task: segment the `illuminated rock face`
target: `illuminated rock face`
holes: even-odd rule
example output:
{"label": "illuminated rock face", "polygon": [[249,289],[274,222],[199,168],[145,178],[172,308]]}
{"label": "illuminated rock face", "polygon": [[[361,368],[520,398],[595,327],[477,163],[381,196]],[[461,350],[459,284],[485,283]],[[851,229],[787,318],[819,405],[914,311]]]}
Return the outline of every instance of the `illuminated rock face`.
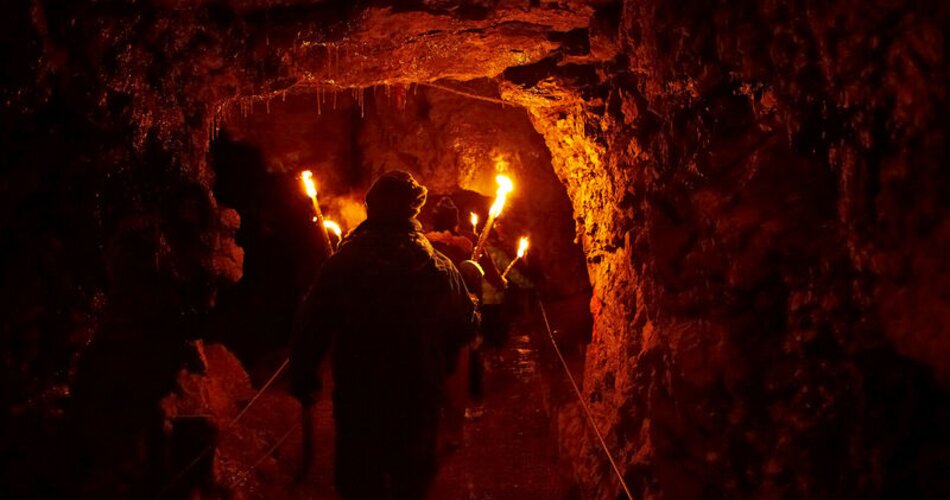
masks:
{"label": "illuminated rock face", "polygon": [[[706,496],[911,496],[927,492],[937,496],[948,459],[950,360],[947,258],[950,241],[945,163],[945,82],[940,80],[946,9],[913,2],[831,3],[799,7],[635,0],[528,6],[469,1],[457,11],[436,2],[399,2],[395,9],[360,11],[349,2],[244,1],[185,4],[165,0],[117,10],[86,1],[55,7],[22,1],[2,20],[6,42],[2,150],[10,152],[4,176],[4,235],[3,329],[19,335],[4,360],[4,379],[23,389],[4,394],[4,407],[16,408],[8,428],[24,430],[18,450],[60,445],[48,428],[85,432],[111,427],[113,434],[94,444],[105,451],[88,467],[107,474],[76,475],[90,495],[114,496],[154,490],[153,459],[140,451],[162,396],[174,388],[185,340],[199,337],[219,287],[241,275],[241,252],[233,241],[239,218],[211,196],[214,175],[205,155],[217,121],[253,101],[260,109],[291,85],[342,87],[496,77],[501,98],[524,107],[550,152],[552,164],[570,196],[593,290],[594,333],[587,357],[583,391],[636,496],[679,498]],[[572,414],[562,418],[585,494],[610,499],[619,491],[604,458]],[[58,484],[38,459],[7,471],[4,483],[33,474],[37,484]],[[63,386],[73,388],[68,406],[55,396]],[[114,402],[112,394],[136,395]]]}
{"label": "illuminated rock face", "polygon": [[[943,143],[945,131],[933,104],[946,102],[935,69],[941,56],[927,40],[938,40],[939,23],[900,5],[879,6],[876,19],[902,19],[887,34],[849,5],[826,6],[806,13],[768,7],[727,8],[625,1],[617,31],[591,32],[601,52],[619,57],[595,66],[597,86],[576,86],[581,70],[563,65],[553,70],[539,66],[505,74],[533,87],[502,84],[506,97],[526,106],[552,152],[554,165],[572,197],[593,284],[594,333],[587,359],[584,391],[635,493],[650,497],[918,494],[940,490],[939,469],[947,464],[948,352],[947,265],[948,228]],[[581,433],[581,479],[595,497],[614,498],[618,487],[597,446]]]}

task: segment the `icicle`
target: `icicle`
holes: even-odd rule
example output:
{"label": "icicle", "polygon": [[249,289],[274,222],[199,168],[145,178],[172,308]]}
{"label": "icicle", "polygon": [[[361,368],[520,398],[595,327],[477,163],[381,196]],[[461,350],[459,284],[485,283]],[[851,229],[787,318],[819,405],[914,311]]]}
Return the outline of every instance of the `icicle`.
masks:
{"label": "icicle", "polygon": [[361,88],[360,87],[357,100],[360,108],[360,114],[361,118],[365,118],[365,112],[364,99],[365,101],[364,95],[365,89]]}

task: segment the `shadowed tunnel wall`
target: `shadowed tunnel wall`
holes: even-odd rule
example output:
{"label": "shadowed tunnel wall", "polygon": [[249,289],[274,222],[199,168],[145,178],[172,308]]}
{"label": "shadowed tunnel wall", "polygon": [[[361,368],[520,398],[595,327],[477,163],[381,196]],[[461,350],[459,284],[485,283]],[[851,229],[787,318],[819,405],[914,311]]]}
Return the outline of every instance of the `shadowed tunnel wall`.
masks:
{"label": "shadowed tunnel wall", "polygon": [[[241,250],[233,243],[239,217],[214,199],[207,150],[216,117],[235,99],[269,95],[295,84],[334,82],[341,87],[494,78],[501,99],[526,108],[570,197],[593,288],[594,332],[586,363],[584,393],[636,494],[670,498],[710,496],[943,496],[948,459],[948,243],[944,47],[947,7],[938,2],[673,3],[643,0],[546,3],[464,2],[469,8],[452,10],[438,2],[398,2],[396,10],[300,1],[154,2],[121,7],[88,2],[16,2],[4,17],[2,143],[4,421],[5,485],[113,493],[151,490],[162,472],[151,467],[162,438],[156,400],[173,389],[175,372],[191,360],[182,342],[201,337],[218,288],[241,277]],[[584,491],[597,499],[616,496],[617,486],[576,414],[559,418]],[[67,442],[62,467],[50,467],[45,452]],[[92,444],[75,436],[110,437]],[[118,404],[112,394],[135,395]]]}

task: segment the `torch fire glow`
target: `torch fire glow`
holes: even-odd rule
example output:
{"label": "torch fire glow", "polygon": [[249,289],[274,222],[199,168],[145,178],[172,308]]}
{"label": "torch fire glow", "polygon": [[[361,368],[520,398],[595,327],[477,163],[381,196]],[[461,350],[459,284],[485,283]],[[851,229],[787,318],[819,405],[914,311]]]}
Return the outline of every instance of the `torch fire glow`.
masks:
{"label": "torch fire glow", "polygon": [[511,261],[506,268],[502,274],[502,278],[505,278],[509,272],[513,267],[517,261],[524,257],[525,254],[529,245],[528,237],[521,237],[519,241],[519,245],[516,258]]}
{"label": "torch fire glow", "polygon": [[335,222],[331,220],[324,220],[323,225],[326,229],[332,232],[336,235],[338,239],[342,239],[342,230],[340,226]]}
{"label": "torch fire glow", "polygon": [[327,230],[333,233],[337,237],[336,243],[334,246],[334,250],[342,241],[342,230],[340,226],[335,222],[331,220],[326,219],[323,223],[323,227]]}
{"label": "torch fire glow", "polygon": [[470,212],[470,220],[472,227],[473,233],[477,233],[477,226],[478,220],[479,218],[477,214],[473,212]]}
{"label": "torch fire glow", "polygon": [[487,239],[495,220],[501,213],[504,207],[507,196],[513,189],[513,183],[507,176],[499,174],[495,179],[499,186],[496,194],[496,198],[489,211],[489,216],[484,226],[472,255],[472,260],[477,261],[484,249]]}
{"label": "torch fire glow", "polygon": [[513,185],[511,180],[507,176],[501,175],[497,175],[496,182],[500,185],[496,193],[496,197],[495,201],[491,207],[489,213],[490,218],[494,218],[499,216],[506,202],[507,194],[513,190]]}
{"label": "torch fire glow", "polygon": [[332,254],[334,250],[329,238],[326,225],[317,198],[317,191],[311,170],[306,170],[301,173],[301,177],[307,196],[311,199],[315,214],[315,221],[320,229],[321,235],[329,252]]}

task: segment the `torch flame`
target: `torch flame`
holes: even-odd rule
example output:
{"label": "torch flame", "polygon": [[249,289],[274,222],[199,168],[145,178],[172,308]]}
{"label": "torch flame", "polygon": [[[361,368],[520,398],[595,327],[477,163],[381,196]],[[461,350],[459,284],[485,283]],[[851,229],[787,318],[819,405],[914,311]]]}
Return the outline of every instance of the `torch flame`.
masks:
{"label": "torch flame", "polygon": [[312,173],[310,170],[306,170],[301,173],[301,178],[304,184],[305,190],[308,196],[312,199],[316,199],[317,193],[315,182],[314,182]]}
{"label": "torch flame", "polygon": [[470,212],[470,221],[472,225],[474,231],[477,225],[479,218],[477,214],[473,212]]}
{"label": "torch flame", "polygon": [[513,183],[507,176],[499,174],[501,175],[496,176],[496,181],[499,186],[496,195],[495,201],[490,209],[490,216],[497,217],[501,212],[505,205],[507,194],[513,190]]}
{"label": "torch flame", "polygon": [[527,237],[521,237],[519,241],[519,246],[517,252],[517,257],[520,258],[524,257],[525,254],[529,245],[529,241]]}
{"label": "torch flame", "polygon": [[336,235],[338,239],[342,239],[342,229],[338,224],[331,220],[324,219],[323,226],[327,229],[331,231]]}

